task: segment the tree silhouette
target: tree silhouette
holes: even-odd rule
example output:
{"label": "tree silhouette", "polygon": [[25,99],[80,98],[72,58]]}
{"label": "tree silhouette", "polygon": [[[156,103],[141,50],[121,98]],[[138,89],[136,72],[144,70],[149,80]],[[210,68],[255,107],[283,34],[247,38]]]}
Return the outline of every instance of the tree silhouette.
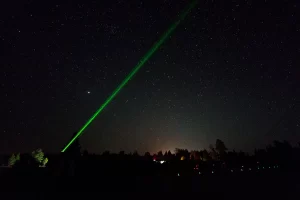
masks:
{"label": "tree silhouette", "polygon": [[124,152],[123,150],[119,152],[119,156],[124,156],[125,154],[125,150]]}
{"label": "tree silhouette", "polygon": [[190,152],[190,159],[193,160],[200,160],[200,152],[196,150],[194,150]]}
{"label": "tree silhouette", "polygon": [[[81,155],[81,146],[78,138],[77,137],[74,141],[65,152],[68,157],[74,159],[78,159]],[[72,138],[76,136],[77,132],[75,132],[74,134],[73,132]]]}
{"label": "tree silhouette", "polygon": [[167,160],[171,160],[173,156],[173,155],[170,150],[167,152]]}
{"label": "tree silhouette", "polygon": [[168,156],[168,152],[166,150],[163,156],[163,157],[165,160]]}
{"label": "tree silhouette", "polygon": [[157,152],[157,159],[159,160],[163,160],[163,155],[162,151],[158,151],[160,152]]}
{"label": "tree silhouette", "polygon": [[44,158],[42,162],[42,166],[44,166],[45,167],[48,162],[48,158],[46,158],[48,157]]}
{"label": "tree silhouette", "polygon": [[[75,175],[79,159],[81,158],[81,146],[78,138],[77,137],[74,141],[64,153],[64,167],[65,173],[69,176],[73,176]],[[73,132],[72,138],[76,136],[77,135],[76,131],[74,134]]]}
{"label": "tree silhouette", "polygon": [[32,156],[38,164],[41,164],[44,159],[44,154],[42,150],[42,148],[41,150],[40,148],[36,150],[31,153]]}
{"label": "tree silhouette", "polygon": [[107,150],[103,152],[102,155],[103,156],[107,157],[110,156],[110,151]]}
{"label": "tree silhouette", "polygon": [[210,161],[211,159],[209,152],[205,149],[201,151],[200,152],[200,157],[202,161]]}
{"label": "tree silhouette", "polygon": [[16,157],[16,162],[19,162],[20,160],[20,153],[17,153],[15,159]]}
{"label": "tree silhouette", "polygon": [[218,159],[220,160],[224,160],[227,149],[223,141],[219,139],[216,140],[216,145],[215,149],[218,155]]}
{"label": "tree silhouette", "polygon": [[151,156],[150,152],[145,152],[144,156],[147,157],[151,157]]}
{"label": "tree silhouette", "polygon": [[136,157],[135,158],[139,157],[138,151],[136,150],[134,151],[132,156]]}
{"label": "tree silhouette", "polygon": [[184,160],[189,158],[190,156],[190,154],[188,150],[186,149],[175,148],[175,151],[176,157],[180,159],[180,160]]}
{"label": "tree silhouette", "polygon": [[150,161],[152,158],[150,152],[145,152],[144,156],[145,160],[146,160]]}
{"label": "tree silhouette", "polygon": [[85,156],[85,157],[89,155],[89,152],[85,149],[83,152],[83,156]]}
{"label": "tree silhouette", "polygon": [[40,148],[36,150],[31,153],[31,155],[39,166],[45,166],[48,162],[48,158],[44,157],[44,152],[43,154],[42,148],[41,150]]}
{"label": "tree silhouette", "polygon": [[209,154],[213,161],[214,160],[218,160],[218,154],[216,150],[213,146],[214,145],[209,145]]}
{"label": "tree silhouette", "polygon": [[288,161],[294,159],[293,154],[293,148],[290,144],[289,142],[285,141],[281,142],[276,140],[274,142],[273,140],[273,145],[271,145],[267,146],[267,152],[269,161],[275,162],[279,162],[283,163],[290,162]]}
{"label": "tree silhouette", "polygon": [[11,167],[15,165],[16,161],[16,157],[14,153],[9,157],[8,164],[10,167]]}

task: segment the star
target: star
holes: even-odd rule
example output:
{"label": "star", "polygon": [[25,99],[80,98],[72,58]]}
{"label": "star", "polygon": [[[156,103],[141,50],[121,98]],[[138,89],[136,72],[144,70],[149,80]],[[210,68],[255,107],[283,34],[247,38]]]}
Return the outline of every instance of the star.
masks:
{"label": "star", "polygon": [[[168,146],[192,148],[196,149],[206,147],[217,138],[224,139],[227,147],[250,151],[258,145],[267,144],[277,138],[300,141],[300,136],[293,134],[300,130],[300,121],[296,121],[299,107],[295,106],[298,100],[296,63],[297,59],[297,34],[300,30],[297,26],[297,7],[292,5],[256,3],[237,3],[211,12],[211,6],[223,6],[217,1],[195,6],[165,42],[162,48],[158,48],[140,70],[123,89],[116,89],[135,67],[138,61],[148,56],[152,46],[162,38],[163,30],[168,30],[178,18],[178,14],[189,4],[185,1],[166,1],[162,5],[153,0],[146,4],[136,3],[125,9],[118,9],[128,5],[120,0],[96,7],[94,3],[76,4],[65,8],[65,3],[59,3],[47,6],[40,13],[40,6],[33,1],[28,4],[29,9],[18,10],[18,16],[9,9],[2,10],[7,22],[0,21],[0,27],[6,31],[0,34],[0,40],[5,46],[13,50],[4,52],[0,62],[6,69],[0,75],[3,96],[0,110],[9,119],[1,126],[0,135],[0,151],[13,151],[30,152],[36,147],[43,147],[44,151],[58,152],[62,147],[55,143],[65,144],[68,137],[88,119],[99,106],[107,105],[107,109],[99,114],[92,123],[87,134],[84,148],[91,149],[97,154],[106,150],[117,151],[121,149],[131,152],[137,149],[141,151],[151,151]],[[289,110],[274,136],[266,137],[261,136],[262,132],[272,126]],[[120,91],[111,102],[105,100],[115,91]],[[64,8],[64,13],[53,18],[53,14]],[[19,69],[20,63],[25,66],[31,66],[31,70]],[[133,135],[125,141],[119,141],[119,137],[128,138],[127,131]],[[6,145],[8,139],[14,146]],[[249,18],[248,13],[256,13]],[[68,123],[49,123],[53,121]],[[42,132],[44,137],[37,137]],[[25,144],[17,145],[22,140]],[[92,90],[98,92],[92,95]]]}

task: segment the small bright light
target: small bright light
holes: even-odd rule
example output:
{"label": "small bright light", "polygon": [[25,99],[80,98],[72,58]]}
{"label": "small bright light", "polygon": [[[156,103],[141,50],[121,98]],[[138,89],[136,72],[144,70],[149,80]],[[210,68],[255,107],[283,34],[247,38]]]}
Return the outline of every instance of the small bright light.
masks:
{"label": "small bright light", "polygon": [[233,170],[230,171],[233,172]]}
{"label": "small bright light", "polygon": [[199,172],[199,175],[201,175],[201,172]]}
{"label": "small bright light", "polygon": [[212,171],[212,175],[214,172],[215,171]]}
{"label": "small bright light", "polygon": [[249,171],[251,171],[251,168],[249,168]]}
{"label": "small bright light", "polygon": [[243,168],[245,166],[240,166]]}
{"label": "small bright light", "polygon": [[87,94],[90,94],[92,92],[88,91],[87,90]]}
{"label": "small bright light", "polygon": [[271,168],[270,166],[269,169]]}
{"label": "small bright light", "polygon": [[166,161],[160,161],[161,165],[162,164]]}
{"label": "small bright light", "polygon": [[180,176],[179,172],[177,175],[178,176]]}
{"label": "small bright light", "polygon": [[243,169],[240,170],[243,171]]}

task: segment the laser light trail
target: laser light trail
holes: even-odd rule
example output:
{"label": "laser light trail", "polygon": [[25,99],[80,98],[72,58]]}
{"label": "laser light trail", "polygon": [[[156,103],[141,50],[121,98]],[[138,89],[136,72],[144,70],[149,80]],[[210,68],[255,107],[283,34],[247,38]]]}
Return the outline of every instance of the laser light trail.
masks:
{"label": "laser light trail", "polygon": [[93,115],[84,125],[79,131],[69,142],[64,148],[61,152],[65,152],[68,148],[82,133],[97,116],[112,100],[128,82],[137,72],[149,59],[165,41],[171,34],[176,28],[179,24],[187,15],[193,7],[195,7],[197,0],[193,0],[188,6],[180,15],[178,20],[173,23],[170,27],[152,47],[142,58],[129,74],[113,92],[101,106]]}

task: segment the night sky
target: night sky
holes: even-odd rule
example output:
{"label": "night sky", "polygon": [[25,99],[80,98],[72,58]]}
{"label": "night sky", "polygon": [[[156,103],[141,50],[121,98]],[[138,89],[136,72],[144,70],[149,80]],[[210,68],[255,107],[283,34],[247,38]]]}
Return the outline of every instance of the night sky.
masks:
{"label": "night sky", "polygon": [[[293,143],[300,141],[299,92],[299,58],[300,48],[299,1],[228,1],[206,0],[199,3],[179,26],[171,36],[109,105],[96,119],[80,138],[81,145],[90,152],[100,153],[105,150],[116,152],[123,150],[127,152],[136,150],[140,152],[166,150],[175,148],[200,149],[206,148],[218,138],[223,140],[229,149],[243,150],[248,151],[262,147],[276,139],[281,140],[285,139]],[[150,1],[125,0],[113,1],[7,1],[1,5],[0,24],[1,102],[0,107],[1,115],[0,152],[28,152],[40,147],[47,152],[59,152],[69,140],[74,132],[78,131],[138,62],[141,58],[177,18],[189,1],[154,0]]]}

